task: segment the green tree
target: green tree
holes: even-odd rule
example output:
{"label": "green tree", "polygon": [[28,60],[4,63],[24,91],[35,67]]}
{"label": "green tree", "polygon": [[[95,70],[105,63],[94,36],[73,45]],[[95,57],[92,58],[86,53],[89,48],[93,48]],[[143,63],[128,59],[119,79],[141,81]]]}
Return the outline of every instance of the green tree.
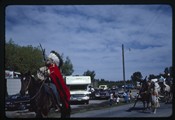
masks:
{"label": "green tree", "polygon": [[157,78],[158,77],[153,74],[150,74],[148,78],[149,80]]}
{"label": "green tree", "polygon": [[32,47],[31,45],[24,47],[26,46],[20,46],[14,43],[15,42],[11,39],[10,41],[6,43],[5,48],[6,52],[5,53],[5,69],[21,72],[25,72],[29,70],[30,70],[32,74],[36,73],[36,70],[40,67],[44,65],[42,56],[41,51],[38,47]]}
{"label": "green tree", "polygon": [[94,87],[95,78],[94,80],[96,73],[95,75],[95,71],[92,71],[88,70],[84,72],[83,75],[86,76],[90,76],[92,81]]}
{"label": "green tree", "polygon": [[[66,57],[65,63],[64,61],[62,68],[61,66],[62,72],[62,74],[65,76],[73,75],[71,74],[74,72],[73,65],[70,59],[68,58],[70,57]],[[63,54],[62,57],[63,59]]]}
{"label": "green tree", "polygon": [[82,74],[85,76],[90,76],[92,80],[94,80],[96,73],[95,75],[95,71],[92,71],[88,70]]}
{"label": "green tree", "polygon": [[[28,71],[30,70],[32,74],[36,74],[36,72],[40,67],[44,66],[44,64],[43,55],[41,50],[39,46],[38,47],[34,47],[30,45],[26,46],[20,46],[14,43],[15,42],[11,39],[10,41],[6,43],[5,48],[5,69],[10,70],[21,72],[23,73]],[[65,63],[63,60],[63,62],[62,71],[63,75],[70,75],[74,72],[73,68],[73,64],[72,64],[70,59],[68,58],[70,57],[66,57]],[[61,57],[63,58],[63,53]]]}
{"label": "green tree", "polygon": [[132,76],[131,75],[131,79],[136,86],[136,82],[140,80],[140,78],[141,80],[143,76],[142,76],[141,72],[137,71],[139,72],[134,72]]}
{"label": "green tree", "polygon": [[164,70],[165,75],[166,74],[170,73],[169,68],[167,66]]}
{"label": "green tree", "polygon": [[169,73],[172,78],[173,76],[173,67],[171,65],[170,67],[166,67],[164,70],[164,77],[168,77],[168,75]]}

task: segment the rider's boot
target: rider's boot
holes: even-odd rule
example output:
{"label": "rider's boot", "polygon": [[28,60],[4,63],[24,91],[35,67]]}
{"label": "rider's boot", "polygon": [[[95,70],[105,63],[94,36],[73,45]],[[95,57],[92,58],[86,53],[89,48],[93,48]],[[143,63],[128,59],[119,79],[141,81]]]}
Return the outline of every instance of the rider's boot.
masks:
{"label": "rider's boot", "polygon": [[56,107],[55,112],[59,112],[60,111],[60,107],[56,104]]}

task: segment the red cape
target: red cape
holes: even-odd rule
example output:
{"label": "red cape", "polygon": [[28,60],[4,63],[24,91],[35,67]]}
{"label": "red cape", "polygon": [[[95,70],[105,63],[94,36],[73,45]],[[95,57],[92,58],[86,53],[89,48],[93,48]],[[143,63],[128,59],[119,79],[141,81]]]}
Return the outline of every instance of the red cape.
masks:
{"label": "red cape", "polygon": [[56,86],[58,90],[60,97],[60,99],[63,105],[65,105],[66,108],[69,108],[70,95],[70,91],[65,82],[59,69],[56,65],[57,64],[53,64],[48,67],[48,68],[50,71],[50,77],[52,80],[52,81]]}

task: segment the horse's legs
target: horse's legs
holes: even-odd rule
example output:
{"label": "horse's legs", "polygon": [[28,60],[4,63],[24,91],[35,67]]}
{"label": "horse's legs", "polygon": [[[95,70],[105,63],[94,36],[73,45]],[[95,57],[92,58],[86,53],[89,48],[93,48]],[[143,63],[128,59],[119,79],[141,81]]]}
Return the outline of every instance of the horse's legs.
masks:
{"label": "horse's legs", "polygon": [[147,105],[146,109],[149,109],[149,103],[151,102],[147,101]]}
{"label": "horse's legs", "polygon": [[69,108],[66,108],[63,102],[61,109],[61,118],[70,118],[71,112],[71,108],[69,104]]}
{"label": "horse's legs", "polygon": [[36,114],[36,118],[43,118],[42,113],[41,112],[37,112]]}
{"label": "horse's legs", "polygon": [[167,100],[169,104],[171,101],[171,92],[168,92],[168,97]]}
{"label": "horse's legs", "polygon": [[152,112],[155,114],[156,114],[157,108],[157,104],[159,103],[154,103],[152,108]]}
{"label": "horse's legs", "polygon": [[135,108],[135,106],[138,101],[137,99],[136,99],[134,104],[132,108]]}
{"label": "horse's legs", "polygon": [[145,110],[146,110],[145,103],[145,101],[142,101],[144,109]]}
{"label": "horse's legs", "polygon": [[168,102],[169,93],[166,91],[165,92],[165,104],[169,103]]}

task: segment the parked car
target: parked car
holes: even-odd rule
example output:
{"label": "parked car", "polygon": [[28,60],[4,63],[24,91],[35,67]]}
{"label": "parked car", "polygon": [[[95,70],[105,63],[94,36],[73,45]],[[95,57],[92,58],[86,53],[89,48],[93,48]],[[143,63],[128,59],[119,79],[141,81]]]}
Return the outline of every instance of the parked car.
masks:
{"label": "parked car", "polygon": [[111,91],[107,90],[100,89],[96,91],[95,96],[97,99],[109,99],[110,97],[110,92]]}
{"label": "parked car", "polygon": [[11,95],[5,98],[5,110],[10,111],[18,110],[22,110],[29,109],[30,105],[30,99],[29,95],[22,96],[19,94],[14,94],[16,95]]}
{"label": "parked car", "polygon": [[94,94],[95,99],[101,98],[100,97],[100,89],[95,89]]}
{"label": "parked car", "polygon": [[121,98],[123,98],[123,95],[124,91],[118,91],[117,95]]}

